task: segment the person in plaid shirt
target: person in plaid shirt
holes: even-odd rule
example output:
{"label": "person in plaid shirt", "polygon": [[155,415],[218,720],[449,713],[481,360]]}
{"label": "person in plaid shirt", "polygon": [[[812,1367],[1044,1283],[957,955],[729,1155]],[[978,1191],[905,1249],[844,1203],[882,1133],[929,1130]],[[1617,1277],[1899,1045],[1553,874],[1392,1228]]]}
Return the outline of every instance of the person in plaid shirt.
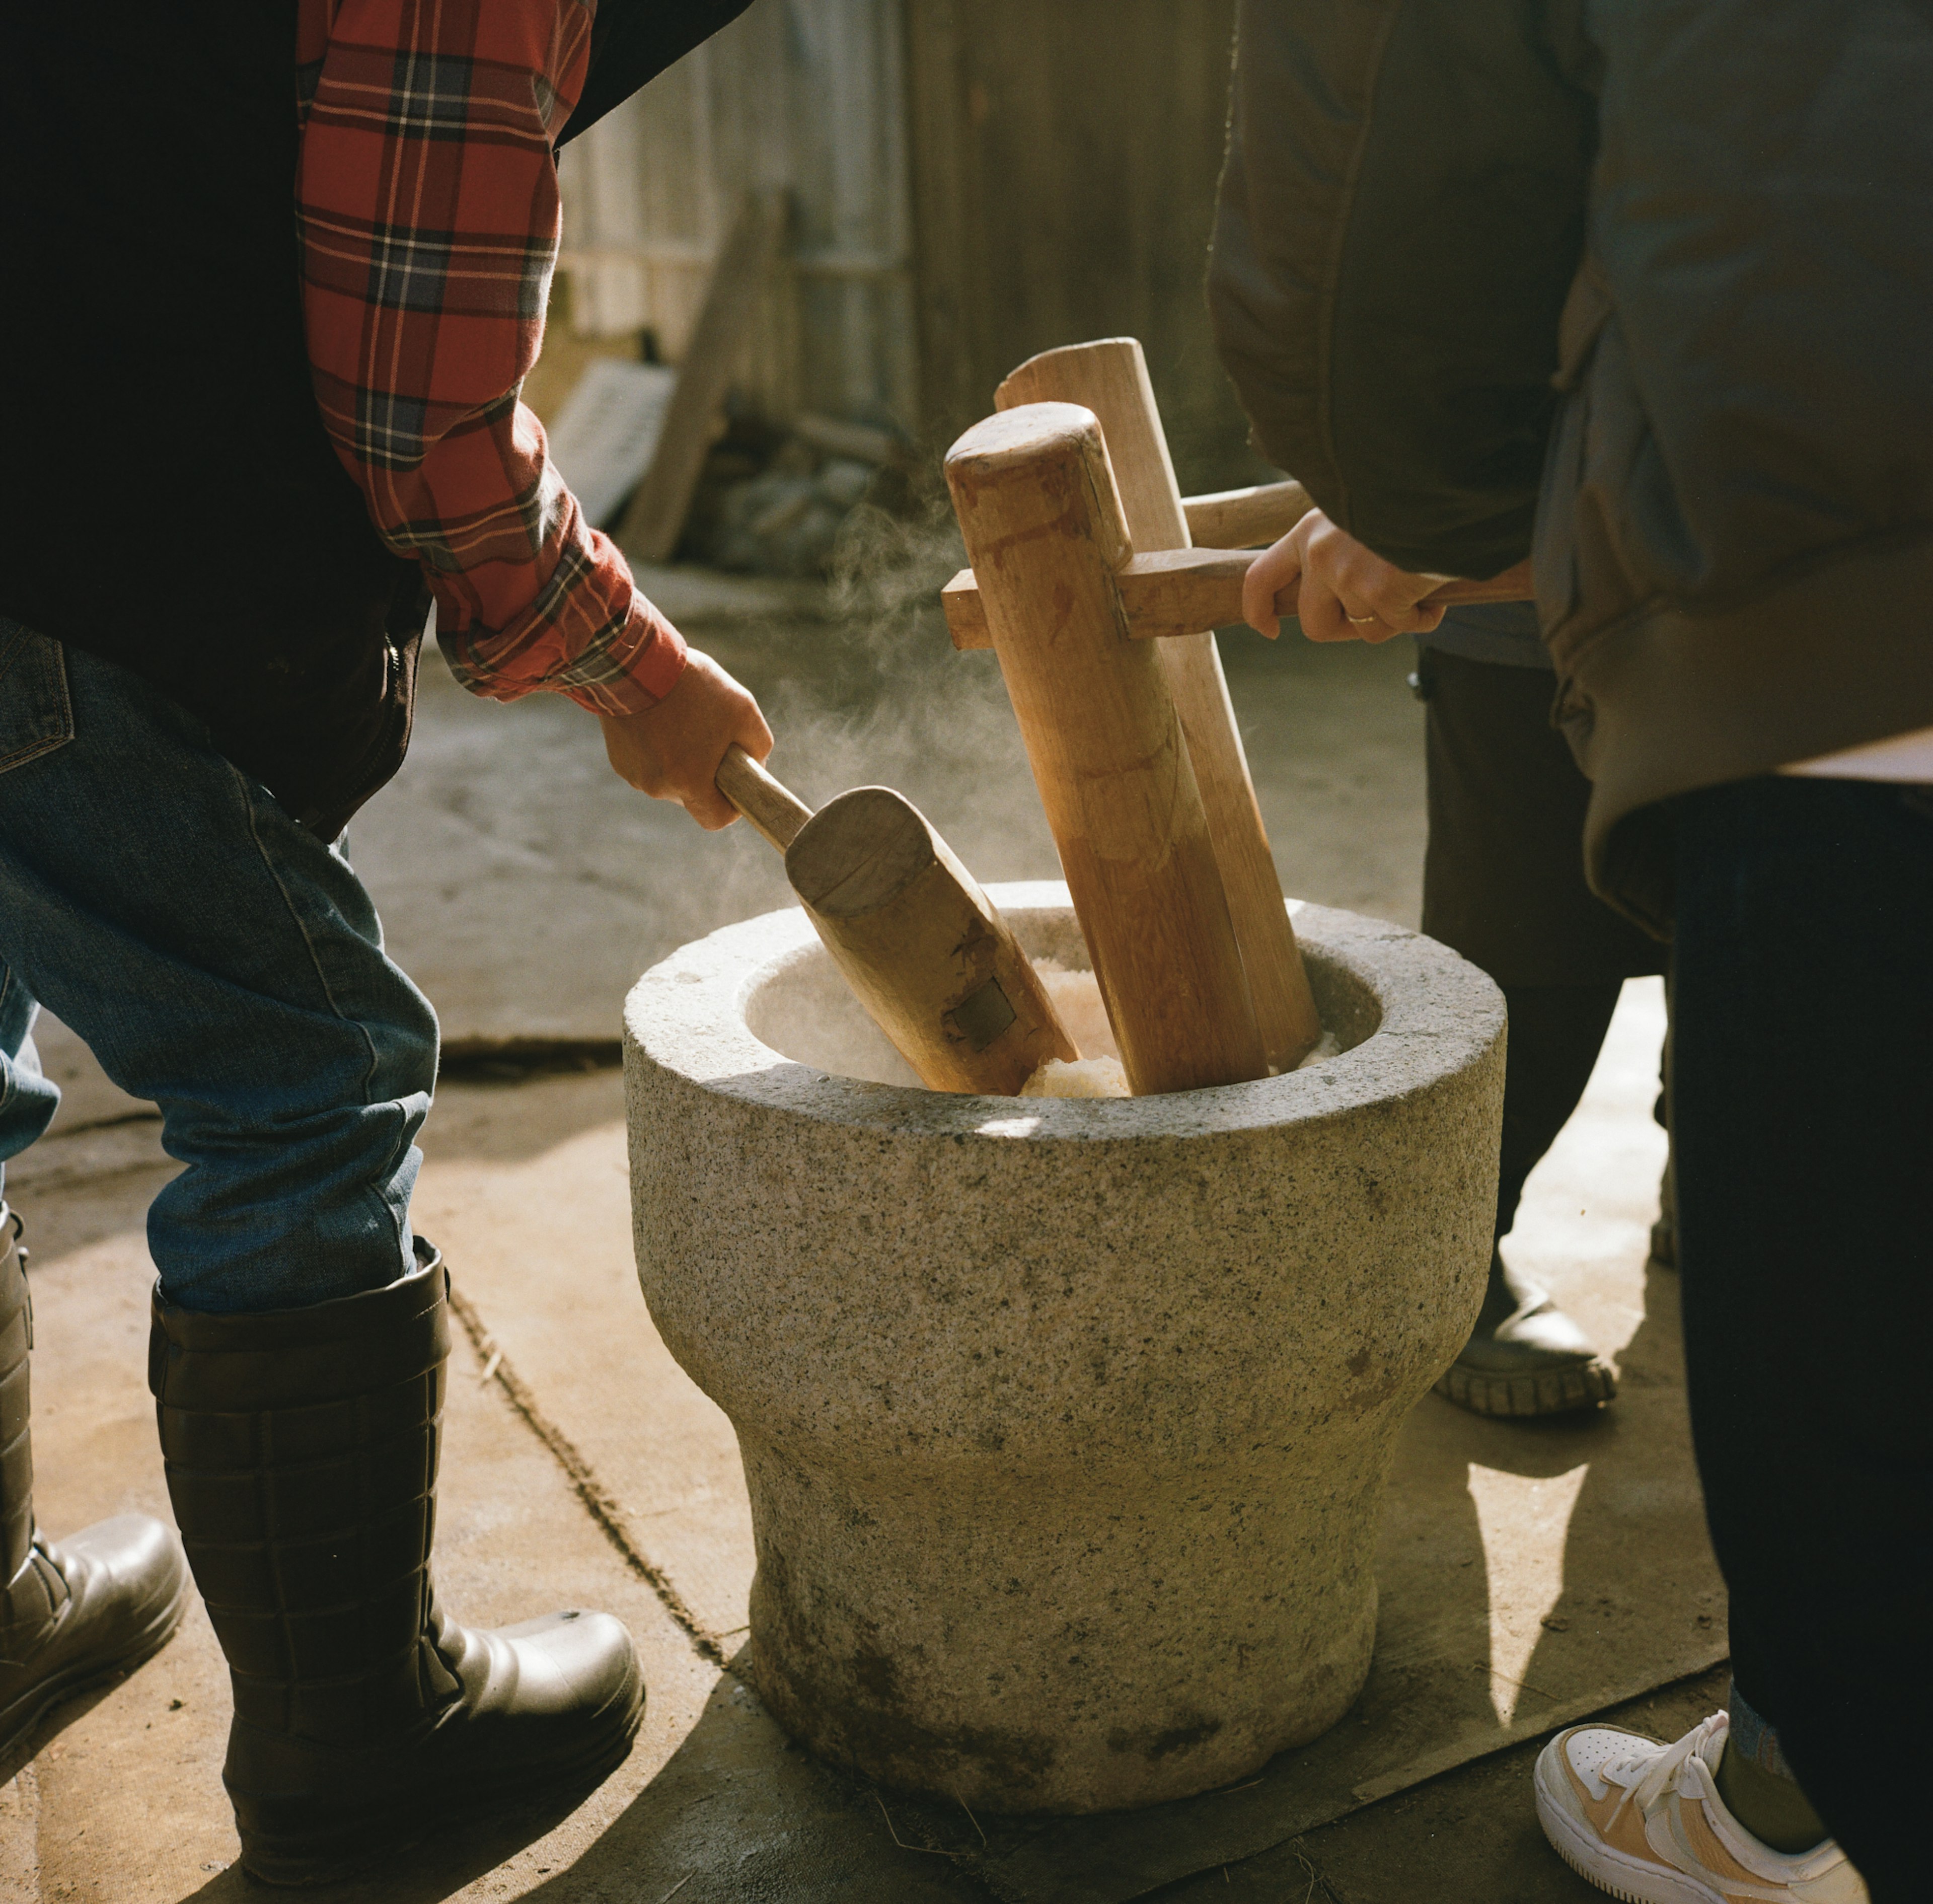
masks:
{"label": "person in plaid shirt", "polygon": [[703,826],[728,825],[736,814],[711,783],[725,745],[735,740],[762,759],[771,741],[749,696],[684,640],[636,588],[623,555],[590,524],[546,458],[543,429],[517,394],[537,354],[561,225],[553,142],[584,85],[594,17],[588,6],[458,6],[452,15],[406,5],[301,0],[297,48],[301,155],[296,188],[308,356],[322,420],[386,546],[420,563],[437,603],[438,643],[457,678],[476,693],[507,701],[541,688],[564,693],[600,717],[615,768],[642,791],[681,801]]}
{"label": "person in plaid shirt", "polygon": [[27,1421],[28,1316],[21,1220],[0,1203],[0,1753],[20,1746],[53,1704],[164,1645],[198,1586],[230,1664],[235,1708],[225,1770],[247,1868],[272,1882],[321,1882],[507,1799],[595,1784],[630,1749],[645,1697],[629,1634],[612,1617],[570,1611],[492,1633],[464,1629],[440,1608],[430,1577],[448,1277],[408,1210],[437,1062],[429,1003],[384,953],[374,907],[339,849],[344,823],[401,761],[426,611],[457,678],[491,698],[559,692],[597,717],[615,771],[711,829],[735,817],[712,782],[729,744],[765,757],[772,739],[751,696],[666,622],[559,478],[518,390],[537,353],[559,230],[555,147],[741,8],[743,0],[182,0],[166,7],[11,8],[0,19],[2,242],[19,274],[0,318],[0,389],[8,448],[0,495],[0,1167],[44,1132],[59,1102],[30,1035],[41,1000],[83,1035],[116,1082],[161,1107],[167,1148],[184,1166],[149,1211],[155,1289],[149,1366],[172,1502],[186,1546],[150,1517],[124,1516],[56,1542],[35,1525]]}

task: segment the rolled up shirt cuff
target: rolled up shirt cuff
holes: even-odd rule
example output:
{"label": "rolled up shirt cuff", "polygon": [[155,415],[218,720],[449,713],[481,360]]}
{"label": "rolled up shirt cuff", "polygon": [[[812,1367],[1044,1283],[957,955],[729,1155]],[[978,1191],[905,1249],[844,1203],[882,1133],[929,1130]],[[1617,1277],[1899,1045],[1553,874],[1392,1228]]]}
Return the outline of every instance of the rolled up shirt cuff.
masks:
{"label": "rolled up shirt cuff", "polygon": [[676,685],[686,665],[687,648],[682,634],[644,597],[638,594],[624,625],[594,650],[579,655],[544,684],[594,713],[619,716],[642,712],[663,701]]}

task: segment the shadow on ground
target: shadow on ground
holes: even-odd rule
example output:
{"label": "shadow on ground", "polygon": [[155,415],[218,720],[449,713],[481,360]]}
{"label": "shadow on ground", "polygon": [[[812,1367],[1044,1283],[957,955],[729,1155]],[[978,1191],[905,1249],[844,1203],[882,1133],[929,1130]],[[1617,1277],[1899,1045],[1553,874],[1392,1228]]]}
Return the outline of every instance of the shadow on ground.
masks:
{"label": "shadow on ground", "polygon": [[[895,1845],[886,1814],[864,1788],[850,1784],[786,1741],[738,1680],[729,1674],[718,1680],[690,1731],[654,1777],[564,1869],[534,1868],[538,1881],[519,1894],[554,1904],[615,1899],[651,1904],[675,1895],[684,1904],[982,1904],[988,1893],[955,1869],[953,1858]],[[316,1904],[440,1904],[513,1860],[563,1822],[578,1800],[525,1806],[428,1841],[354,1881],[304,1890]],[[182,1896],[179,1904],[252,1904],[267,1894],[235,1865]]]}

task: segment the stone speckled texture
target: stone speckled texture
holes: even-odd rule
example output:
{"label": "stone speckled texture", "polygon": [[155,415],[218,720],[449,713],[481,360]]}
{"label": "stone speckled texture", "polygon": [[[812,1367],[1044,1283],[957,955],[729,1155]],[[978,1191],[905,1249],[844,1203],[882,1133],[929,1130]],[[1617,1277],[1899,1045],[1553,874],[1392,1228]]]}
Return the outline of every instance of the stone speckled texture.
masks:
{"label": "stone speckled texture", "polygon": [[[1170,1799],[1231,1781],[1334,1723],[1361,1687],[1374,1638],[1377,1511],[1399,1427],[1468,1334],[1488,1261],[1503,1063],[1503,1003],[1484,975],[1429,940],[1359,916],[1303,907],[1297,919],[1325,1022],[1347,1048],[1322,1066],[1249,1084],[1123,1102],[953,1097],[909,1087],[795,910],[764,916],[686,946],[645,975],[627,1002],[626,1052],[636,1249],[642,1286],[666,1346],[738,1430],[759,1550],[750,1665],[771,1710],[813,1749],[881,1781],[1000,1811],[1084,1812]],[[993,892],[1030,954],[1085,964],[1063,888],[1034,883]]]}

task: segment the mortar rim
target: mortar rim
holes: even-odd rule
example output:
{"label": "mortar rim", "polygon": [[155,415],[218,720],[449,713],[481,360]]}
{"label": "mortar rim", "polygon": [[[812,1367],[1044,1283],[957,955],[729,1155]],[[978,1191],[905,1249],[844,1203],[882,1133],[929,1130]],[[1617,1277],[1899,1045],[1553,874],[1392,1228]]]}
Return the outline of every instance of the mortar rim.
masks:
{"label": "mortar rim", "polygon": [[[1487,975],[1441,943],[1386,920],[1288,899],[1303,949],[1339,966],[1375,997],[1381,1020],[1369,1036],[1318,1066],[1250,1082],[1128,1099],[1039,1099],[954,1094],[854,1078],[802,1063],[763,1042],[745,1022],[752,992],[801,957],[827,956],[802,910],[788,907],[728,925],[680,947],[642,975],[624,1000],[624,1045],[629,1090],[650,1089],[655,1074],[706,1095],[902,1141],[1138,1144],[1201,1139],[1307,1126],[1405,1100],[1483,1061],[1504,1033],[1503,994]],[[1072,910],[1065,883],[1042,880],[992,884],[985,890],[1010,922],[1027,912]]]}

